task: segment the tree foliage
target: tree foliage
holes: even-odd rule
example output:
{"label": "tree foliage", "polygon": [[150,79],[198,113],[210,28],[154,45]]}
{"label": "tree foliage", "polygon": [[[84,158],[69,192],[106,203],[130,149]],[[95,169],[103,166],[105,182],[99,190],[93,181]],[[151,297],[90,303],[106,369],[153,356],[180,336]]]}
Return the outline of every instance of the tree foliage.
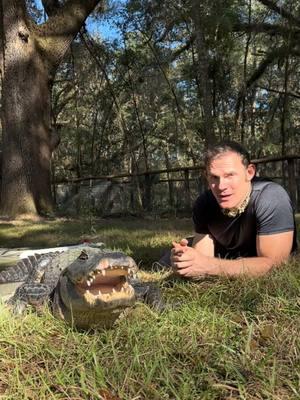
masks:
{"label": "tree foliage", "polygon": [[[61,135],[61,143],[53,153],[53,175],[56,179],[97,175],[108,175],[121,172],[137,172],[166,167],[199,163],[203,151],[208,144],[224,138],[239,140],[249,148],[254,158],[266,155],[299,152],[299,124],[298,109],[300,96],[299,81],[299,44],[300,25],[299,6],[295,0],[287,0],[280,3],[280,8],[273,0],[216,0],[199,2],[195,0],[165,1],[149,0],[110,1],[106,9],[87,22],[76,38],[55,75],[52,96],[52,124]],[[105,24],[109,24],[110,38],[95,32]],[[43,13],[32,10],[36,18],[43,18]],[[48,6],[56,2],[42,2]]]}

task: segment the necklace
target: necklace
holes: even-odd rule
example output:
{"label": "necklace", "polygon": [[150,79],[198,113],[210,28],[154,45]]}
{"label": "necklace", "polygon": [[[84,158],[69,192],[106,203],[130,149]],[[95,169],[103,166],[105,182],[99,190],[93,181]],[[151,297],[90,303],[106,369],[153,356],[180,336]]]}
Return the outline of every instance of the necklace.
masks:
{"label": "necklace", "polygon": [[250,190],[246,197],[240,205],[240,206],[227,209],[221,209],[222,213],[226,216],[233,218],[243,213],[245,210],[249,202],[251,193],[251,190]]}

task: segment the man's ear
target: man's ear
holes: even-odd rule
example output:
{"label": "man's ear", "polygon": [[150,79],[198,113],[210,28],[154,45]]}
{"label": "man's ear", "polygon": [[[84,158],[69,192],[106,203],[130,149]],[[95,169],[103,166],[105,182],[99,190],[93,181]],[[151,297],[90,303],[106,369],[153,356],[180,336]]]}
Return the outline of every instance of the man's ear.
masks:
{"label": "man's ear", "polygon": [[247,168],[247,180],[250,181],[255,177],[256,173],[256,168],[254,164],[249,164]]}

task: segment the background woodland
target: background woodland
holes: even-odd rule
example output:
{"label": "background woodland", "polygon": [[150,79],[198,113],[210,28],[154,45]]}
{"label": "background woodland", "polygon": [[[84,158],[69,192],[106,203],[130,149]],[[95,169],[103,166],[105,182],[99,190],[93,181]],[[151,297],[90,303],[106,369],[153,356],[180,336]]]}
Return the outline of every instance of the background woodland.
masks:
{"label": "background woodland", "polygon": [[[167,173],[162,176],[146,174],[153,170],[201,165],[204,147],[222,139],[238,140],[247,147],[254,159],[271,156],[299,155],[300,141],[299,100],[300,50],[299,46],[300,26],[299,3],[294,1],[249,0],[245,1],[227,0],[181,1],[129,0],[98,3],[98,7],[83,24],[55,71],[51,88],[51,130],[57,135],[59,144],[51,151],[51,175],[52,183],[84,178],[147,173],[131,180],[136,197],[135,202],[142,208],[152,207],[144,203],[150,192],[141,188],[144,180],[169,180],[165,192],[170,194],[167,200],[172,207],[171,176]],[[39,27],[47,22],[47,6],[57,7],[54,17],[65,4],[57,1],[43,1],[44,8],[31,1],[26,4],[26,11]],[[287,173],[287,163],[281,162],[264,167],[263,174],[271,173],[284,183]],[[293,167],[294,177],[299,184],[299,160]],[[52,186],[52,194],[55,199],[57,186]],[[7,150],[4,142],[1,150]],[[103,35],[103,26],[108,27]]]}

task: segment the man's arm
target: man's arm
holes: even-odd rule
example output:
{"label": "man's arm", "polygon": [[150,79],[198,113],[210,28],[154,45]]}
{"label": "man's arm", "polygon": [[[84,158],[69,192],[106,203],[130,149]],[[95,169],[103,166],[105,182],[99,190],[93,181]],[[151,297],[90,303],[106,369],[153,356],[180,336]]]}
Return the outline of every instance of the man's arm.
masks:
{"label": "man's arm", "polygon": [[267,235],[261,235],[257,236],[257,257],[243,258],[232,260],[221,259],[214,257],[206,252],[204,253],[200,250],[202,246],[207,250],[210,247],[204,245],[208,239],[204,237],[195,243],[195,248],[189,247],[185,251],[180,254],[173,254],[172,261],[174,267],[179,275],[187,277],[196,277],[206,275],[243,276],[253,277],[263,275],[282,262],[287,260],[292,249],[293,237],[293,231]]}
{"label": "man's arm", "polygon": [[192,247],[198,251],[196,252],[202,253],[200,254],[208,256],[213,257],[214,255],[214,242],[212,238],[209,234],[202,234],[196,233],[193,240]]}

